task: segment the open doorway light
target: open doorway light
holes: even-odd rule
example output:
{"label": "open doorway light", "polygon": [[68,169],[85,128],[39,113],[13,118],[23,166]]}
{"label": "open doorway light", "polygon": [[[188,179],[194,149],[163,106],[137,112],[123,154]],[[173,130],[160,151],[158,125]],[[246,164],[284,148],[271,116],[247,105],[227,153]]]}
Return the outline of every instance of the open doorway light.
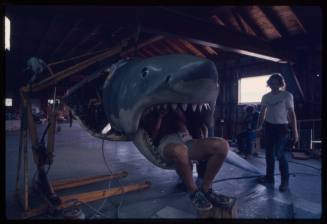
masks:
{"label": "open doorway light", "polygon": [[270,76],[271,75],[260,75],[262,76],[248,77],[242,78],[238,80],[238,104],[256,104],[261,102],[262,96],[270,91],[270,90],[267,86],[267,81]]}
{"label": "open doorway light", "polygon": [[10,20],[6,17],[5,18],[5,50],[8,50],[9,52],[10,48],[10,36],[11,24]]}

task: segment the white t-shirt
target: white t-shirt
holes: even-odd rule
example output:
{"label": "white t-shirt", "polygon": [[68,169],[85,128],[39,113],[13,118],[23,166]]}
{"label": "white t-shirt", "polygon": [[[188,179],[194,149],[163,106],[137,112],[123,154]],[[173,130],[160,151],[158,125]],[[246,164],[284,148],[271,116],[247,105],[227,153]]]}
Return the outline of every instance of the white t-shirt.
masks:
{"label": "white t-shirt", "polygon": [[273,94],[270,92],[266,94],[262,97],[261,104],[263,106],[267,106],[267,108],[265,120],[270,123],[275,124],[287,124],[289,123],[288,118],[288,110],[290,109],[294,109],[294,105],[293,96],[290,92],[286,91],[282,91],[277,94]]}

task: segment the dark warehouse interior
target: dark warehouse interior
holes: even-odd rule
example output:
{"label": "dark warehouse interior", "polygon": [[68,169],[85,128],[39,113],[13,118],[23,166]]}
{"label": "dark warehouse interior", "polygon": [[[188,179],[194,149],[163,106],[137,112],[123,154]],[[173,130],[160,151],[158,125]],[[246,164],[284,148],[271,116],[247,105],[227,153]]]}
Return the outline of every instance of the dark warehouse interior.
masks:
{"label": "dark warehouse interior", "polygon": [[[5,148],[4,152],[5,184],[5,210],[3,215],[7,220],[118,219],[231,219],[242,220],[251,219],[302,220],[321,221],[324,217],[324,203],[322,138],[322,96],[323,8],[317,5],[173,5],[25,5],[6,3],[4,7],[4,76]],[[179,163],[179,153],[170,162],[167,147],[161,145],[168,135],[158,140],[157,124],[151,120],[165,118],[180,110],[188,128],[201,125],[200,136],[191,130],[190,134],[192,145],[183,140],[182,146],[187,149],[187,166],[191,165],[190,175],[195,184],[189,185]],[[285,125],[288,134],[280,152],[267,142],[276,140],[279,131],[268,132],[270,120],[278,121],[276,105],[267,103],[269,94],[274,95],[274,88],[270,81],[274,75],[283,78],[285,86],[277,86],[277,93],[290,94],[290,106],[286,103]],[[195,192],[207,195],[204,185],[214,170],[214,159],[221,155],[222,146],[228,149],[209,188],[231,200],[229,206],[221,207],[210,200],[211,210],[196,209]],[[258,178],[269,171],[269,156],[276,157],[273,163],[274,185],[258,182]],[[281,190],[285,178],[282,161],[288,164],[287,190]],[[180,127],[180,121],[175,120],[163,127]],[[207,159],[195,159],[200,154],[192,153],[197,149],[201,150]],[[198,168],[204,160],[206,164],[203,176]],[[249,108],[253,110],[250,122],[248,112]],[[193,185],[200,191],[192,192]],[[274,127],[283,127],[277,122]],[[276,151],[269,154],[271,148]]]}

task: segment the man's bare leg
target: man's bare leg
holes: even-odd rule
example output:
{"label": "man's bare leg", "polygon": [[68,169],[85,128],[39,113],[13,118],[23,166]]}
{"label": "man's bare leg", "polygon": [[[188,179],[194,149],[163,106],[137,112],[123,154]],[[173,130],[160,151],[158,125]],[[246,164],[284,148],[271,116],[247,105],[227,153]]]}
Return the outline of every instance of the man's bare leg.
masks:
{"label": "man's bare leg", "polygon": [[203,184],[202,189],[206,193],[210,187],[211,188],[213,180],[220,169],[227,155],[229,149],[229,145],[227,141],[222,138],[211,138],[209,139],[198,139],[193,141],[192,147],[189,151],[189,158],[192,160],[208,160],[207,165],[204,176]]}
{"label": "man's bare leg", "polygon": [[176,170],[182,178],[190,194],[190,198],[193,204],[197,210],[208,211],[213,207],[212,203],[208,200],[203,192],[199,190],[193,180],[192,171],[189,166],[190,162],[187,145],[181,144],[172,144],[167,145],[164,150],[164,156],[169,160],[174,162]]}
{"label": "man's bare leg", "polygon": [[177,172],[181,177],[186,186],[188,191],[190,192],[194,192],[199,189],[197,189],[197,187],[194,182],[193,178],[192,171],[190,168],[190,161],[188,153],[188,148],[183,144],[177,144],[173,143],[167,145],[164,150],[164,156],[168,159],[174,162],[176,169]]}

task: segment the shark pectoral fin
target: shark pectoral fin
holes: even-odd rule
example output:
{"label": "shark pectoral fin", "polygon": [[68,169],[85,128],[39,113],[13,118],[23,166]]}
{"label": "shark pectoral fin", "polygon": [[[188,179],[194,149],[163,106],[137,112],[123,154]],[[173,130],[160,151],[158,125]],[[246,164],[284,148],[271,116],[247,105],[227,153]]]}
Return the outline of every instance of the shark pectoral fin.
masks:
{"label": "shark pectoral fin", "polygon": [[255,166],[250,163],[246,160],[241,157],[234,152],[230,150],[229,151],[225,160],[226,162],[231,164],[244,170],[253,173],[261,175],[263,175],[265,174],[261,171]]}

